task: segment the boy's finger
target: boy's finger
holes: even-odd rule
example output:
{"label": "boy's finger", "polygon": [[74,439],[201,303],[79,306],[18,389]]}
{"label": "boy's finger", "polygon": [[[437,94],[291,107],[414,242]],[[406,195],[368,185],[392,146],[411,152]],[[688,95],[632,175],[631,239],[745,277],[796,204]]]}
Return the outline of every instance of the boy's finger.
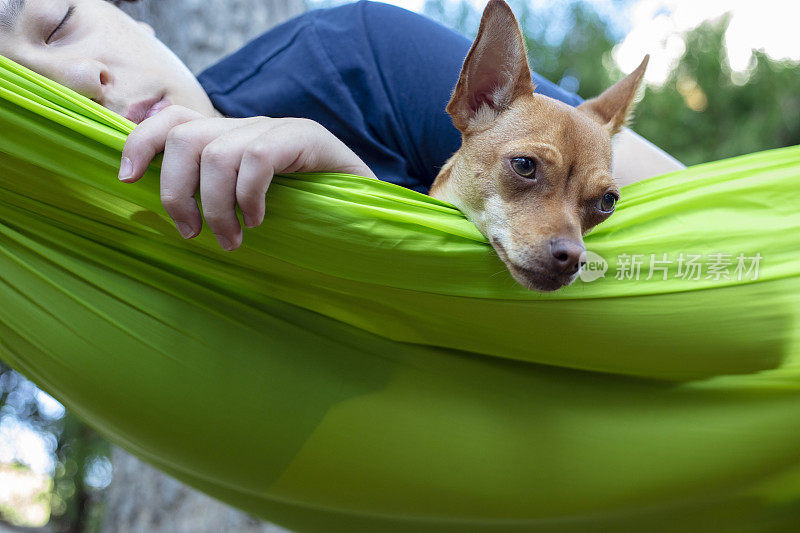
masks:
{"label": "boy's finger", "polygon": [[171,129],[178,125],[203,117],[200,113],[181,106],[173,105],[140,123],[127,138],[122,154],[119,176],[119,180],[130,183],[137,181],[142,177],[153,158],[164,150],[167,136]]}
{"label": "boy's finger", "polygon": [[242,211],[244,224],[248,227],[256,227],[262,223],[265,213],[265,196],[274,175],[274,166],[272,148],[266,141],[259,139],[259,142],[255,143],[245,151],[240,164],[235,193],[237,203]]}
{"label": "boy's finger", "polygon": [[236,204],[235,199],[236,175],[237,166],[241,158],[241,146],[223,137],[208,144],[201,154],[200,165],[200,188],[202,209],[205,220],[209,227],[216,236],[221,247],[227,251],[232,251],[239,247],[242,241],[242,231],[235,209]]}
{"label": "boy's finger", "polygon": [[316,124],[304,119],[277,119],[248,128],[249,132],[255,133],[243,151],[239,167],[235,190],[236,202],[241,209],[245,226],[256,227],[262,223],[265,213],[265,199],[266,193],[276,172],[297,170],[288,167],[302,164],[303,151],[309,150],[314,151],[314,147],[318,145],[318,133]]}
{"label": "boy's finger", "polygon": [[202,152],[200,163],[200,186],[203,215],[210,228],[215,234],[222,248],[229,251],[238,248],[242,241],[242,228],[236,213],[236,180],[243,153],[252,142],[260,133],[264,126],[258,127],[256,121],[228,132],[211,141]]}
{"label": "boy's finger", "polygon": [[160,192],[162,204],[168,214],[174,221],[179,231],[184,238],[193,238],[202,231],[202,218],[194,196],[199,187],[200,177],[200,152],[206,143],[200,142],[193,142],[190,137],[191,123],[176,126],[169,134],[165,143],[164,155],[161,167],[160,182]]}

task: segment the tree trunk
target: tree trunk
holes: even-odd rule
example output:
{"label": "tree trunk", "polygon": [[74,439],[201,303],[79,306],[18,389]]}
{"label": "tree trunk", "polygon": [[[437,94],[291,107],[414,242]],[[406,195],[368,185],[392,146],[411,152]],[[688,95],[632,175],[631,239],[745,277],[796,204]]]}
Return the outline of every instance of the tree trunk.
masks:
{"label": "tree trunk", "polygon": [[140,0],[134,3],[123,2],[117,4],[135,19],[145,21],[154,28],[158,37],[183,60],[193,72],[198,73],[222,57],[235,51],[248,41],[274,25],[303,12],[306,8],[304,0]]}
{"label": "tree trunk", "polygon": [[[191,488],[156,470],[116,447],[112,455],[113,479],[107,491],[103,527],[104,533],[132,532],[154,533],[165,532],[245,532],[277,533],[287,531],[259,520],[215,500]],[[121,8],[136,19],[149,23],[156,30],[156,35],[180,57],[193,72],[197,73],[269,28],[305,10],[304,0],[141,0],[135,4],[122,3]]]}
{"label": "tree trunk", "polygon": [[119,448],[114,448],[112,462],[114,469],[113,480],[106,497],[103,533],[156,533],[160,532],[179,533],[213,533],[226,532],[249,533],[286,533],[285,529],[269,524],[211,498],[189,487],[151,467]]}

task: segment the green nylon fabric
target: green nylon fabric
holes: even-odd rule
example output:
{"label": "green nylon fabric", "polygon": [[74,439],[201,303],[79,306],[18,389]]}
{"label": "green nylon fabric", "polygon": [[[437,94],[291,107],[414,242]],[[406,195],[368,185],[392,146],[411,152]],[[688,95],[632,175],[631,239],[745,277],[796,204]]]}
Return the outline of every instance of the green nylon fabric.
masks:
{"label": "green nylon fabric", "polygon": [[[482,235],[452,206],[391,184],[348,175],[314,174],[276,177],[267,196],[267,216],[262,227],[246,230],[242,249],[224,253],[208,229],[191,241],[182,240],[160,204],[157,162],[138,184],[117,181],[121,146],[134,125],[81,96],[0,57],[0,356],[111,440],[185,482],[238,507],[301,532],[491,532],[619,530],[676,531],[796,531],[800,509],[800,146],[701,165],[625,187],[616,213],[586,238],[586,246],[609,261],[606,276],[543,295],[517,287]],[[711,276],[710,254],[761,256],[758,277]],[[702,278],[686,279],[675,260],[646,280],[651,256],[677,258],[681,253],[703,255]],[[645,257],[640,279],[621,279],[627,254]]]}

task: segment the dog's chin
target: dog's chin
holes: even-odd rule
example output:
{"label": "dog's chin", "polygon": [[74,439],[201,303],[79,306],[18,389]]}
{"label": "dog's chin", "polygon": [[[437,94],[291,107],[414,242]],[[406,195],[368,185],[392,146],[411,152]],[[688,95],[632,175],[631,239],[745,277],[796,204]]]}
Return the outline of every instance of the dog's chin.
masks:
{"label": "dog's chin", "polygon": [[546,270],[538,268],[521,266],[511,261],[503,245],[494,237],[491,242],[501,260],[504,262],[513,278],[521,285],[530,290],[534,290],[540,292],[552,292],[570,284],[577,278],[578,274],[566,275],[554,275]]}
{"label": "dog's chin", "polygon": [[519,284],[528,289],[540,292],[551,292],[559,289],[572,283],[576,277],[575,275],[563,276],[555,276],[543,270],[520,267],[514,264],[506,263],[507,266],[512,276]]}

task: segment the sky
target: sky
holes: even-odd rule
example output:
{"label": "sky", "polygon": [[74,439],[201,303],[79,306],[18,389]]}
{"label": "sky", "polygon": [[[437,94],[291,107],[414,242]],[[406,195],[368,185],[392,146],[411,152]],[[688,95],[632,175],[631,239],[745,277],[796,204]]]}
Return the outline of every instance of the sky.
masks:
{"label": "sky", "polygon": [[783,0],[661,0],[641,0],[631,4],[626,11],[630,25],[630,31],[622,42],[614,51],[614,58],[623,71],[630,71],[637,66],[644,52],[651,52],[651,60],[646,78],[648,82],[659,83],[665,79],[670,69],[683,52],[682,34],[698,25],[705,20],[717,18],[729,11],[731,18],[725,41],[732,70],[741,72],[747,70],[752,49],[761,49],[774,59],[789,59],[800,60],[800,39],[797,35],[797,22],[800,17],[800,2]]}

